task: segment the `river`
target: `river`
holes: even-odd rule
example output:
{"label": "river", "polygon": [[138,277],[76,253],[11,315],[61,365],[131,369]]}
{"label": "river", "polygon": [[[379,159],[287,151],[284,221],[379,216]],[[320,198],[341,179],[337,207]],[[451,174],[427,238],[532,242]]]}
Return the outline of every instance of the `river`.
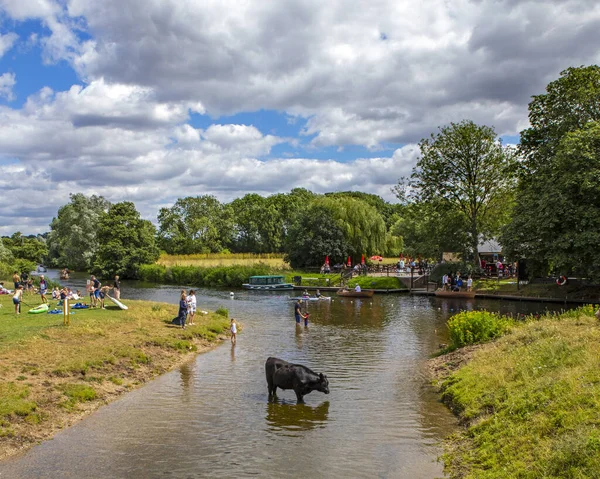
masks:
{"label": "river", "polygon": [[[443,476],[443,467],[438,461],[441,440],[456,428],[456,421],[429,384],[423,363],[447,338],[445,322],[459,308],[483,308],[515,313],[540,310],[546,305],[484,301],[454,303],[433,298],[402,295],[378,295],[368,300],[337,299],[309,303],[310,321],[308,328],[296,326],[293,319],[293,303],[287,294],[235,291],[233,297],[226,291],[199,289],[197,293],[199,309],[213,310],[224,305],[243,326],[236,347],[226,343],[126,395],[23,455],[0,464],[0,477],[39,478],[73,478],[322,477],[434,478]],[[306,405],[297,405],[293,391],[280,391],[278,401],[269,403],[263,365],[269,355],[306,365],[329,376],[330,395],[314,392],[305,397]],[[180,287],[144,287],[135,283],[124,283],[123,297],[176,302]],[[73,279],[73,286],[81,288],[81,278]]]}

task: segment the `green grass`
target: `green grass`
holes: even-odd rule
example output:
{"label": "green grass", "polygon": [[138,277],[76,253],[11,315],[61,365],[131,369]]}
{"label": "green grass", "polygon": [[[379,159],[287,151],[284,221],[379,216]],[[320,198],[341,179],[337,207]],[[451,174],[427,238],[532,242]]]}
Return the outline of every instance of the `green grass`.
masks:
{"label": "green grass", "polygon": [[93,402],[99,403],[113,396],[115,386],[123,385],[125,390],[169,369],[183,355],[197,350],[199,346],[215,340],[230,329],[228,319],[218,314],[197,315],[196,325],[183,330],[170,324],[171,319],[177,315],[178,305],[140,301],[123,300],[130,307],[126,312],[108,305],[106,310],[96,309],[77,310],[70,317],[70,325],[63,325],[63,316],[46,314],[28,315],[25,305],[20,316],[15,315],[11,295],[1,295],[0,301],[0,410],[0,457],[23,444],[34,444],[45,431],[49,434],[63,423],[61,417],[81,411],[77,404]]}
{"label": "green grass", "polygon": [[443,397],[467,427],[446,442],[446,451],[443,457],[450,477],[486,479],[497,478],[600,478],[600,326],[593,316],[594,308],[586,307],[557,317],[547,316],[538,321],[528,321],[505,336],[482,347],[470,362],[452,375],[442,383]]}
{"label": "green grass", "polygon": [[396,277],[389,276],[391,277],[384,276],[380,277],[362,276],[351,279],[348,283],[348,287],[352,288],[359,284],[362,289],[407,289],[405,285]]}

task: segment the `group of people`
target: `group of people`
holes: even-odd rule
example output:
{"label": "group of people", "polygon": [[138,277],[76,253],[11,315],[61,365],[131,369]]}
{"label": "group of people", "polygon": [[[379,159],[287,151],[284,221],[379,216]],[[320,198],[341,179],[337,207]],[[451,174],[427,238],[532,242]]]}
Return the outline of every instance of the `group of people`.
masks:
{"label": "group of people", "polygon": [[51,295],[53,300],[59,300],[64,301],[65,299],[74,300],[78,300],[84,298],[80,290],[73,292],[71,288],[67,287],[62,287],[64,288],[59,289],[59,287],[54,287]]}
{"label": "group of people", "polygon": [[473,281],[471,276],[468,276],[467,280],[465,281],[461,278],[460,273],[457,272],[456,274],[445,274],[442,279],[442,289],[449,291],[460,292],[462,288],[466,286],[466,291],[470,292],[472,289]]}
{"label": "group of people", "polygon": [[121,283],[118,275],[114,276],[113,286],[102,286],[101,282],[92,274],[87,284],[87,289],[90,300],[90,307],[94,308],[99,307],[105,310],[105,299],[108,294],[108,291],[112,289],[115,299],[119,300],[121,291]]}
{"label": "group of people", "polygon": [[[190,326],[195,325],[195,319],[197,307],[197,299],[195,294],[195,290],[191,289],[188,294],[185,289],[182,289],[180,295],[179,308],[178,317],[172,322],[179,324],[183,330],[186,328],[186,323]],[[233,317],[230,322],[231,339],[232,343],[236,343],[237,329],[237,325],[236,321]]]}

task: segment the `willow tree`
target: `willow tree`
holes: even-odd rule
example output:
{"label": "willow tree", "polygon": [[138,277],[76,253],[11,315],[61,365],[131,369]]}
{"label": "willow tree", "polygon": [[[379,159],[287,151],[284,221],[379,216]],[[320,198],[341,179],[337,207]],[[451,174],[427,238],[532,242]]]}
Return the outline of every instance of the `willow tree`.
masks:
{"label": "willow tree", "polygon": [[438,133],[422,140],[419,144],[421,156],[412,173],[409,183],[413,197],[417,202],[433,204],[441,203],[454,215],[464,221],[468,240],[468,252],[475,264],[479,262],[478,247],[481,236],[495,235],[507,218],[515,183],[513,171],[515,157],[512,150],[503,147],[493,128],[477,125],[473,121],[465,120],[440,128]]}
{"label": "willow tree", "polygon": [[345,240],[349,248],[350,253],[356,261],[362,254],[369,255],[376,253],[383,253],[386,249],[386,226],[384,220],[375,207],[362,200],[348,197],[334,198],[325,197],[316,201],[325,207],[331,210],[336,226],[340,228],[344,235]]}

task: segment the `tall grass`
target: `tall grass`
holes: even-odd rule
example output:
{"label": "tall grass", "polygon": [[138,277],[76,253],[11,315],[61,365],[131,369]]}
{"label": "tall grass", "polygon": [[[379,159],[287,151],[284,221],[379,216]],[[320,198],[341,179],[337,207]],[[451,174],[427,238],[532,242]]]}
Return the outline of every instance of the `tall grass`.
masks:
{"label": "tall grass", "polygon": [[260,254],[244,253],[211,253],[209,254],[177,255],[162,254],[156,263],[165,267],[181,266],[214,267],[221,266],[252,266],[258,264],[265,264],[272,268],[281,270],[289,268],[288,264],[283,261],[283,254],[279,253]]}

